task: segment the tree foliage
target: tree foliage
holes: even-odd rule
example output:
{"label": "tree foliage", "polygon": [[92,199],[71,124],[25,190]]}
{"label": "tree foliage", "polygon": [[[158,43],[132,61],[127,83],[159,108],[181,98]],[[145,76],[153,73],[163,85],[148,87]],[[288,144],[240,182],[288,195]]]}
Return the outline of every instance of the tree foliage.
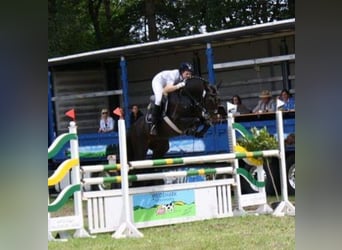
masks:
{"label": "tree foliage", "polygon": [[53,57],[77,53],[86,51],[170,38],[200,33],[204,31],[203,26],[207,32],[280,20],[294,17],[294,0],[262,0],[256,1],[250,0],[126,0],[48,0],[49,57]]}

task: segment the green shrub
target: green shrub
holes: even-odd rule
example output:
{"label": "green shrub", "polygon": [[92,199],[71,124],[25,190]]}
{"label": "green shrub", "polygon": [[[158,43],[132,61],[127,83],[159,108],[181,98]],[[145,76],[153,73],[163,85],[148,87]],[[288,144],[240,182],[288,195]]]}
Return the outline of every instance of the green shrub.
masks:
{"label": "green shrub", "polygon": [[248,151],[260,151],[264,150],[277,149],[278,147],[278,143],[275,137],[274,136],[269,134],[266,127],[263,127],[263,128],[259,130],[255,127],[254,127],[250,129],[252,136],[239,138],[237,141],[239,145],[243,147]]}

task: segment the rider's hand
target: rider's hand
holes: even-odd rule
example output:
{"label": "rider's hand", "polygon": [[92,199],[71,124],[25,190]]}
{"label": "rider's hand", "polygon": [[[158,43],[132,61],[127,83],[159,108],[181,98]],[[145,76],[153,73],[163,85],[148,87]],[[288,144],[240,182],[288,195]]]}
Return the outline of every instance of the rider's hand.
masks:
{"label": "rider's hand", "polygon": [[186,85],[185,81],[183,81],[181,82],[176,85],[177,89],[179,89],[185,86]]}

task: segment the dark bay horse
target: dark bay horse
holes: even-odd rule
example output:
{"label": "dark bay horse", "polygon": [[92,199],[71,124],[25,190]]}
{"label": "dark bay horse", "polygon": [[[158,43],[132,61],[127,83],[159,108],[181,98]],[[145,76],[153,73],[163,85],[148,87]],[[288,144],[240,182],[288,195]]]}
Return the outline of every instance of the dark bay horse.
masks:
{"label": "dark bay horse", "polygon": [[[166,153],[169,149],[169,138],[181,135],[192,135],[196,137],[203,137],[211,125],[211,118],[217,111],[220,101],[216,87],[207,83],[204,79],[198,77],[194,77],[186,80],[186,86],[174,92],[168,94],[167,101],[161,106],[164,111],[162,119],[157,126],[158,133],[155,137],[149,134],[151,124],[148,121],[149,112],[134,123],[130,128],[127,134],[127,146],[128,160],[142,160],[146,158],[148,148],[153,151],[152,159],[156,159],[163,158]],[[154,105],[152,101],[150,105]]]}

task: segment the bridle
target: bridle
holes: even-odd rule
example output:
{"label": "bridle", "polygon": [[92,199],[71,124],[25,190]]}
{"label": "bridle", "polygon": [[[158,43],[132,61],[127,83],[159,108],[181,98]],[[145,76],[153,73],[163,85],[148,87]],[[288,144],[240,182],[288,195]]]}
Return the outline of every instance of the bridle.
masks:
{"label": "bridle", "polygon": [[193,96],[186,88],[184,89],[183,90],[188,97],[190,98],[193,103],[193,107],[194,105],[199,111],[201,111],[202,117],[203,117],[205,121],[209,121],[210,117],[210,115],[206,108],[205,107],[206,98],[209,97],[207,96],[212,94],[210,93],[208,93],[206,86],[207,82],[203,79],[199,77],[198,78],[204,81],[203,85],[204,87],[201,98],[201,102],[200,102],[193,97]]}

